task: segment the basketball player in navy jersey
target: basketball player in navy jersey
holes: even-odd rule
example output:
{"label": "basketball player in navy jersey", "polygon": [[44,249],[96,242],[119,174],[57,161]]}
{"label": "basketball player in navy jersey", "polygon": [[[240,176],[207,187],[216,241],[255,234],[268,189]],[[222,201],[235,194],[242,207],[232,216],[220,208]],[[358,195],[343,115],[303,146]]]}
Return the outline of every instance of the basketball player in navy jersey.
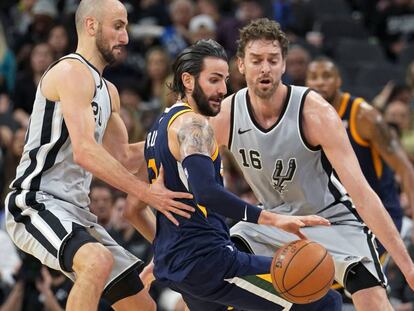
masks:
{"label": "basketball player in navy jersey", "polygon": [[[403,211],[400,205],[399,196],[395,183],[393,171],[401,178],[403,190],[407,195],[410,207],[414,209],[414,171],[409,159],[399,142],[397,137],[393,135],[383,118],[381,113],[362,99],[341,91],[341,76],[335,63],[331,59],[321,57],[312,61],[308,67],[306,85],[315,90],[335,108],[342,120],[364,175],[372,188],[378,195],[393,220],[399,232],[402,225]],[[379,248],[380,255],[385,252],[383,247],[380,243]]]}
{"label": "basketball player in navy jersey", "polygon": [[[385,289],[386,283],[374,244],[372,230],[399,266],[410,286],[414,289],[414,266],[396,229],[378,197],[369,185],[362,173],[341,121],[334,108],[315,92],[303,87],[285,85],[280,81],[285,69],[285,59],[288,47],[288,41],[279,24],[267,19],[259,19],[242,28],[238,45],[238,62],[241,73],[245,75],[247,86],[224,100],[220,114],[209,121],[216,134],[217,144],[229,147],[239,164],[247,181],[266,210],[289,215],[300,215],[317,214],[330,220],[331,227],[311,227],[302,229],[308,238],[324,245],[335,259],[335,279],[352,294],[353,302],[357,310],[392,310]],[[230,229],[233,240],[256,254],[267,255],[272,254],[278,246],[296,238],[278,229],[240,222]]]}
{"label": "basketball player in navy jersey", "polygon": [[194,196],[194,200],[183,200],[184,203],[195,206],[196,210],[190,219],[182,218],[179,226],[174,226],[161,212],[156,215],[156,230],[150,238],[154,245],[154,274],[156,278],[181,294],[189,309],[196,311],[212,311],[227,310],[228,306],[241,310],[340,310],[341,304],[338,294],[332,291],[321,300],[312,304],[295,306],[277,296],[269,280],[269,274],[272,257],[258,256],[238,251],[231,242],[229,232],[224,216],[237,220],[262,225],[272,226],[303,238],[300,229],[304,226],[329,225],[325,219],[311,215],[307,216],[289,216],[268,212],[245,202],[224,189],[220,172],[221,162],[213,132],[207,119],[220,111],[221,102],[227,91],[228,66],[226,53],[218,43],[212,40],[202,40],[182,51],[173,64],[174,76],[172,87],[173,91],[180,95],[181,100],[163,112],[149,132],[145,143],[145,156],[150,180],[156,180],[161,166],[164,170],[166,187],[175,191],[190,191]]}
{"label": "basketball player in navy jersey", "polygon": [[6,229],[18,247],[35,256],[44,264],[54,269],[62,271],[75,282],[68,298],[66,310],[96,310],[102,294],[115,310],[156,310],[155,303],[144,289],[139,274],[143,265],[141,261],[118,245],[96,221],[96,216],[89,211],[89,190],[92,174],[121,190],[134,195],[156,208],[176,223],[171,212],[189,217],[185,209],[194,210],[173,198],[192,198],[188,193],[174,194],[158,182],[151,188],[132,174],[136,170],[135,166],[142,154],[135,152],[139,145],[128,145],[127,131],[119,115],[120,105],[118,92],[112,84],[101,77],[106,65],[114,61],[128,42],[126,9],[121,2],[114,0],[82,0],[76,12],[76,26],[79,40],[76,53],[65,56],[51,66],[42,78],[37,90],[24,150],[15,179],[11,185],[12,192],[6,198]]}

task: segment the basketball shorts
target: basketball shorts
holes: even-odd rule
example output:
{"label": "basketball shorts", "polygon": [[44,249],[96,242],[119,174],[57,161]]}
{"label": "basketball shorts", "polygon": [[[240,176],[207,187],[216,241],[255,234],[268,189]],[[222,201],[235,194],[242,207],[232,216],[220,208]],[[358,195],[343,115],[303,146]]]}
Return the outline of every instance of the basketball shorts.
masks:
{"label": "basketball shorts", "polygon": [[199,259],[197,263],[184,280],[180,282],[167,281],[165,285],[182,294],[183,298],[190,310],[201,311],[224,311],[228,310],[275,311],[280,310],[289,311],[341,311],[341,296],[334,291],[330,291],[327,295],[318,301],[305,305],[295,305],[279,297],[273,287],[269,273],[272,257],[254,255],[238,251],[236,247],[228,245],[222,247]]}
{"label": "basketball shorts", "polygon": [[[343,225],[319,226],[302,228],[301,231],[308,239],[318,242],[324,246],[333,257],[335,265],[335,280],[343,286],[346,282],[347,274],[351,268],[359,262],[363,263],[370,273],[378,280],[381,285],[385,287],[387,281],[381,266],[375,242],[375,237],[367,227],[362,225],[351,225]],[[241,239],[251,249],[252,253],[267,256],[273,256],[275,252],[281,245],[299,239],[296,235],[284,231],[277,228],[243,222],[239,222],[230,229],[231,236]]]}
{"label": "basketball shorts", "polygon": [[[73,258],[64,258],[64,250],[68,242],[77,230],[85,230],[84,238],[90,236],[90,241],[102,243],[111,253],[114,259],[114,265],[110,276],[107,281],[105,290],[112,287],[118,280],[122,279],[131,272],[142,269],[144,263],[116,243],[101,225],[97,224],[97,217],[86,209],[81,208],[65,201],[60,200],[41,192],[19,191],[10,192],[6,199],[6,228],[14,243],[21,249],[37,258],[45,265],[53,269],[61,271],[73,281],[75,280],[75,273],[65,266],[64,262],[72,262]],[[70,245],[76,245],[76,241],[70,241]]]}

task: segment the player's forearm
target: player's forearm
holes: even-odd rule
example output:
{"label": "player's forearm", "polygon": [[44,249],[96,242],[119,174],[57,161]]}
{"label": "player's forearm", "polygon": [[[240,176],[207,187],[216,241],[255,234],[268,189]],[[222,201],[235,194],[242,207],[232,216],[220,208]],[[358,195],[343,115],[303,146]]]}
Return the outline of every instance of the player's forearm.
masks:
{"label": "player's forearm", "polygon": [[87,144],[87,145],[74,150],[74,161],[78,164],[98,178],[104,181],[118,189],[129,194],[131,194],[141,199],[144,198],[149,189],[149,185],[141,181],[127,170],[124,166],[106,151],[101,145],[95,144]]}
{"label": "player's forearm", "polygon": [[412,267],[412,262],[404,244],[390,216],[383,206],[379,198],[372,189],[364,190],[364,195],[360,198],[353,198],[358,212],[362,219],[372,231],[390,254],[403,273],[409,271]]}
{"label": "player's forearm", "polygon": [[64,310],[59,304],[53,292],[50,289],[44,292],[43,291],[44,299],[45,299],[44,304],[47,310],[50,311],[64,311]]}

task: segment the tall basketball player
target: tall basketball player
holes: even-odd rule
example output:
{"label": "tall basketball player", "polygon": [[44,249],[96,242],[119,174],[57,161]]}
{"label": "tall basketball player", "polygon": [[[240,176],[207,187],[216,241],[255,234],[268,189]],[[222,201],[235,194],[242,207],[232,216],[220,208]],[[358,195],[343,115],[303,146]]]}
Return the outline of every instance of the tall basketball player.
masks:
{"label": "tall basketball player", "polygon": [[268,281],[272,256],[261,256],[238,251],[230,239],[229,231],[223,216],[246,222],[275,227],[302,237],[300,230],[303,225],[321,227],[328,224],[323,218],[312,216],[291,216],[271,213],[243,201],[224,189],[220,173],[221,163],[213,132],[206,118],[216,115],[220,111],[221,101],[227,92],[226,85],[228,74],[227,57],[223,48],[214,40],[202,40],[180,52],[174,63],[173,91],[179,94],[182,100],[164,111],[157,120],[147,136],[145,147],[145,155],[150,180],[156,180],[161,164],[165,171],[165,183],[168,188],[177,191],[190,191],[194,196],[194,200],[183,201],[194,206],[196,210],[191,219],[182,219],[179,226],[174,226],[162,213],[157,213],[157,222],[154,242],[154,273],[157,278],[173,289],[181,293],[189,309],[193,311],[227,311],[229,306],[239,310],[263,311],[268,310],[325,310],[334,311],[342,309],[339,295],[333,291],[317,302],[307,305],[294,305],[279,297]]}
{"label": "tall basketball player", "polygon": [[163,187],[162,183],[156,183],[151,189],[132,174],[135,164],[143,154],[134,151],[138,146],[128,144],[127,132],[119,115],[120,103],[116,88],[102,77],[103,68],[118,57],[123,46],[129,42],[126,30],[127,14],[125,7],[118,0],[82,0],[76,12],[76,26],[79,40],[76,53],[65,56],[50,67],[43,77],[38,87],[23,154],[15,179],[11,185],[12,192],[7,196],[6,203],[7,230],[18,247],[35,256],[47,266],[62,271],[75,282],[67,303],[67,310],[96,310],[101,293],[110,302],[115,310],[155,310],[155,304],[146,291],[142,291],[143,285],[138,275],[143,265],[141,261],[118,245],[96,221],[96,216],[89,212],[89,190],[92,174],[121,190],[137,196],[163,213],[174,221],[171,211],[189,217],[183,209],[193,210],[173,198],[191,198],[190,194],[174,194]]}
{"label": "tall basketball player", "polygon": [[[285,58],[288,46],[287,38],[276,22],[264,18],[252,22],[241,30],[238,51],[239,70],[245,75],[248,87],[223,100],[222,112],[210,122],[215,131],[218,144],[228,146],[239,164],[247,181],[266,210],[289,215],[300,215],[317,214],[331,220],[332,227],[303,228],[308,237],[323,244],[335,259],[336,280],[350,292],[357,310],[392,310],[385,291],[386,281],[381,268],[373,240],[375,234],[384,245],[404,274],[410,286],[414,289],[414,266],[396,229],[378,197],[364,178],[341,121],[334,108],[316,93],[306,88],[285,85],[280,81],[285,68]],[[231,229],[231,236],[239,243],[256,254],[271,255],[279,245],[295,239],[295,237],[278,229],[240,222]],[[338,175],[344,186],[339,181],[334,170]]]}

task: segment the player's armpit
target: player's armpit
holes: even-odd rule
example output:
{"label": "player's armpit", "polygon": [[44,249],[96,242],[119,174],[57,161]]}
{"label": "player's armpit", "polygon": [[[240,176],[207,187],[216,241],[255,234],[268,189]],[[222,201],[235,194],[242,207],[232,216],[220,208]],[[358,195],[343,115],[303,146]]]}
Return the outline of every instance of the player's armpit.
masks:
{"label": "player's armpit", "polygon": [[215,143],[214,134],[213,130],[204,117],[199,116],[195,115],[192,115],[185,118],[181,124],[180,128],[177,131],[177,137],[178,143],[180,147],[180,160],[182,160],[188,156],[196,153],[205,155],[210,156],[215,147]]}

